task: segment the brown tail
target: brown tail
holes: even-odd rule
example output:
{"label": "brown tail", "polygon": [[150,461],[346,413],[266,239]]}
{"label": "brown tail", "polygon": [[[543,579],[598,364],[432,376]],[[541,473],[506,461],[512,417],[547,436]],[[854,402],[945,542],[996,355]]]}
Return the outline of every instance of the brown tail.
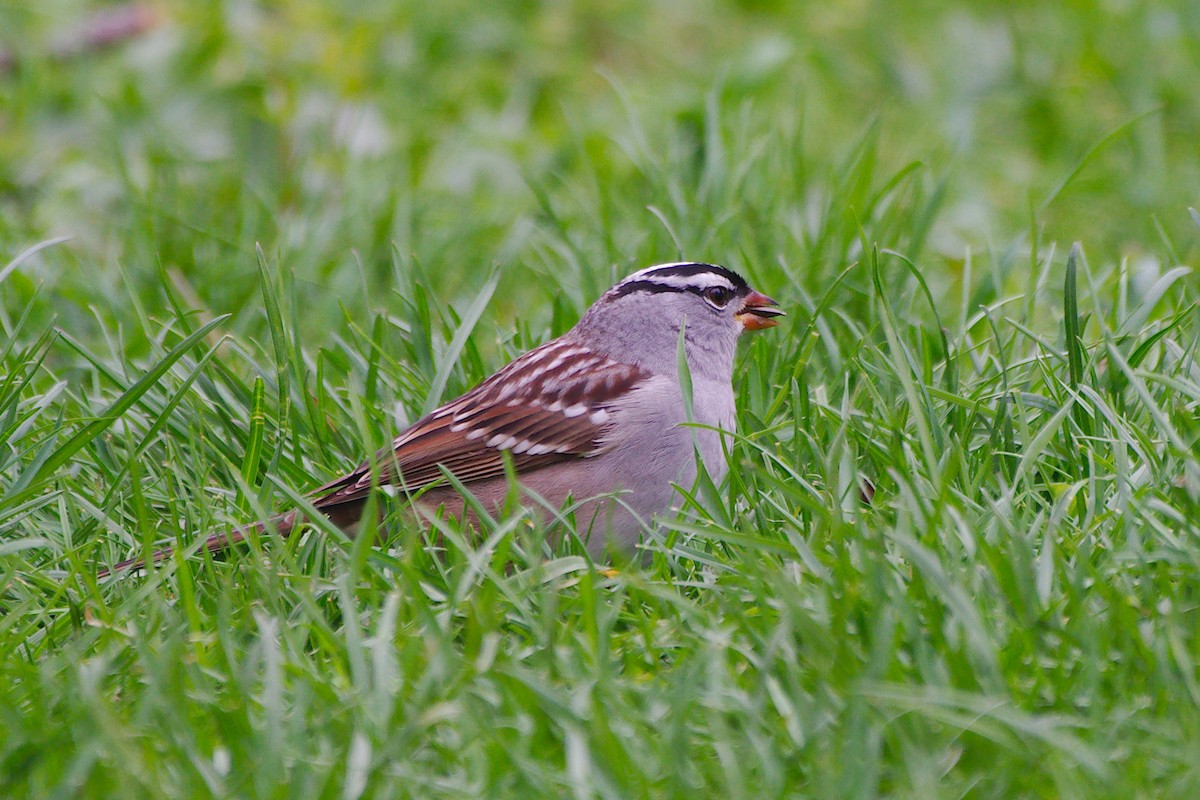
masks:
{"label": "brown tail", "polygon": [[[293,511],[274,518],[267,522],[261,522],[233,529],[227,533],[216,533],[208,536],[203,545],[203,549],[211,553],[223,552],[244,541],[252,531],[258,534],[274,532],[284,539],[291,534],[297,523],[297,512]],[[147,566],[147,558],[135,558],[118,563],[111,569],[103,569],[98,572],[97,578],[104,578],[112,574],[142,570]],[[156,565],[171,557],[175,550],[175,547],[167,547],[153,553],[148,563]]]}

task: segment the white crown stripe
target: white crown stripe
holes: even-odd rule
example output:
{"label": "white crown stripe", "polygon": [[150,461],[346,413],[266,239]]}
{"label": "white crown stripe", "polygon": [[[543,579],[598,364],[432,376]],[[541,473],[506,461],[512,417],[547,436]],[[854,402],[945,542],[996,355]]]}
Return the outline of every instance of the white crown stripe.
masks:
{"label": "white crown stripe", "polygon": [[700,273],[692,276],[676,276],[672,275],[662,276],[648,275],[643,281],[660,285],[673,287],[682,290],[710,288],[716,286],[731,289],[735,288],[725,276],[714,273]]}

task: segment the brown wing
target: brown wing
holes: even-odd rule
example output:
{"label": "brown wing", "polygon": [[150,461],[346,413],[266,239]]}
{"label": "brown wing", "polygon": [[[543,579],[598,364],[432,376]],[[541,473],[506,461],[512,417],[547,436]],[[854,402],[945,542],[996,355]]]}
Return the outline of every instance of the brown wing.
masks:
{"label": "brown wing", "polygon": [[[564,460],[587,457],[602,450],[612,420],[611,405],[651,376],[640,368],[608,359],[581,345],[559,339],[526,353],[461,397],[433,411],[400,434],[391,447],[375,457],[381,481],[394,483],[413,493],[444,478],[439,465],[467,484],[504,474],[504,452],[509,452],[518,473],[535,470]],[[315,491],[314,507],[325,509],[365,498],[372,488],[371,465],[368,461],[350,473]]]}

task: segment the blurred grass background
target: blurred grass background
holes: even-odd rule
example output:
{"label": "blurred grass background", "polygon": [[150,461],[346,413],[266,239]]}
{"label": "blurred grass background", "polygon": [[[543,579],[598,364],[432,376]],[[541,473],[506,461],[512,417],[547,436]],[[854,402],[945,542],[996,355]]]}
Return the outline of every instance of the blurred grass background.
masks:
{"label": "blurred grass background", "polygon": [[[1189,797],[1200,783],[1200,566],[1196,277],[1200,219],[1200,5],[1193,2],[473,3],[171,2],[125,5],[51,0],[0,4],[0,577],[0,796],[827,797]],[[737,376],[740,416],[733,478],[663,537],[646,563],[598,569],[568,543],[546,553],[516,518],[473,540],[448,530],[443,549],[401,524],[378,549],[322,535],[251,547],[216,562],[193,553],[146,577],[96,582],[96,569],[160,543],[268,513],[360,459],[433,402],[467,388],[516,353],[564,330],[612,280],[639,266],[685,256],[736,267],[789,307],[788,323],[745,345]]]}
{"label": "blurred grass background", "polygon": [[[801,225],[815,213],[853,215],[852,198],[829,197],[829,172],[864,135],[877,138],[878,174],[892,175],[911,162],[922,163],[915,179],[946,193],[930,233],[931,256],[955,262],[971,248],[1002,247],[1033,225],[1048,241],[1083,241],[1112,260],[1144,257],[1166,241],[1181,262],[1194,250],[1197,230],[1185,210],[1198,202],[1200,106],[1196,91],[1200,9],[1192,2],[1077,2],[1058,7],[1023,2],[811,3],[429,3],[181,3],[144,6],[152,19],[145,32],[97,53],[50,59],[106,5],[55,1],[0,6],[0,29],[11,59],[0,107],[0,245],[12,253],[40,239],[66,235],[75,240],[9,278],[27,297],[38,284],[61,298],[54,311],[82,325],[101,290],[100,312],[121,305],[118,264],[151,296],[161,269],[183,276],[203,305],[236,314],[256,303],[255,243],[301,277],[317,326],[334,322],[335,296],[355,309],[394,285],[393,262],[426,265],[432,293],[451,298],[494,263],[511,271],[500,297],[541,304],[527,270],[556,274],[564,252],[605,274],[586,287],[591,294],[615,272],[677,254],[648,205],[665,212],[686,233],[719,230],[758,258],[784,261],[798,275],[827,276],[841,265],[814,262],[794,231],[766,225],[737,202],[704,205],[689,177],[719,159],[732,169],[748,155],[770,163],[763,150],[789,149],[791,192],[772,213]],[[683,236],[689,258],[730,258],[705,251],[703,236]],[[739,134],[718,154],[716,126]],[[673,188],[654,173],[665,165],[680,172]],[[629,226],[613,225],[613,213],[630,216]]]}

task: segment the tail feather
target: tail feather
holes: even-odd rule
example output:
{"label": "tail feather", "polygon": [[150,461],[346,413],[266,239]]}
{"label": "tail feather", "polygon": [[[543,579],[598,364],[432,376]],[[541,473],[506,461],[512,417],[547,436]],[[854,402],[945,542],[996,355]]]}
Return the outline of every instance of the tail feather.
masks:
{"label": "tail feather", "polygon": [[[293,511],[274,518],[267,522],[260,522],[236,528],[228,532],[213,533],[205,539],[202,549],[214,554],[224,552],[247,539],[251,532],[258,534],[273,532],[284,538],[290,535],[297,523],[297,512]],[[150,558],[135,558],[122,561],[110,569],[103,569],[98,572],[97,577],[104,578],[114,574],[138,571],[146,568],[148,564],[157,565],[171,557],[176,547],[166,547],[154,552]]]}

